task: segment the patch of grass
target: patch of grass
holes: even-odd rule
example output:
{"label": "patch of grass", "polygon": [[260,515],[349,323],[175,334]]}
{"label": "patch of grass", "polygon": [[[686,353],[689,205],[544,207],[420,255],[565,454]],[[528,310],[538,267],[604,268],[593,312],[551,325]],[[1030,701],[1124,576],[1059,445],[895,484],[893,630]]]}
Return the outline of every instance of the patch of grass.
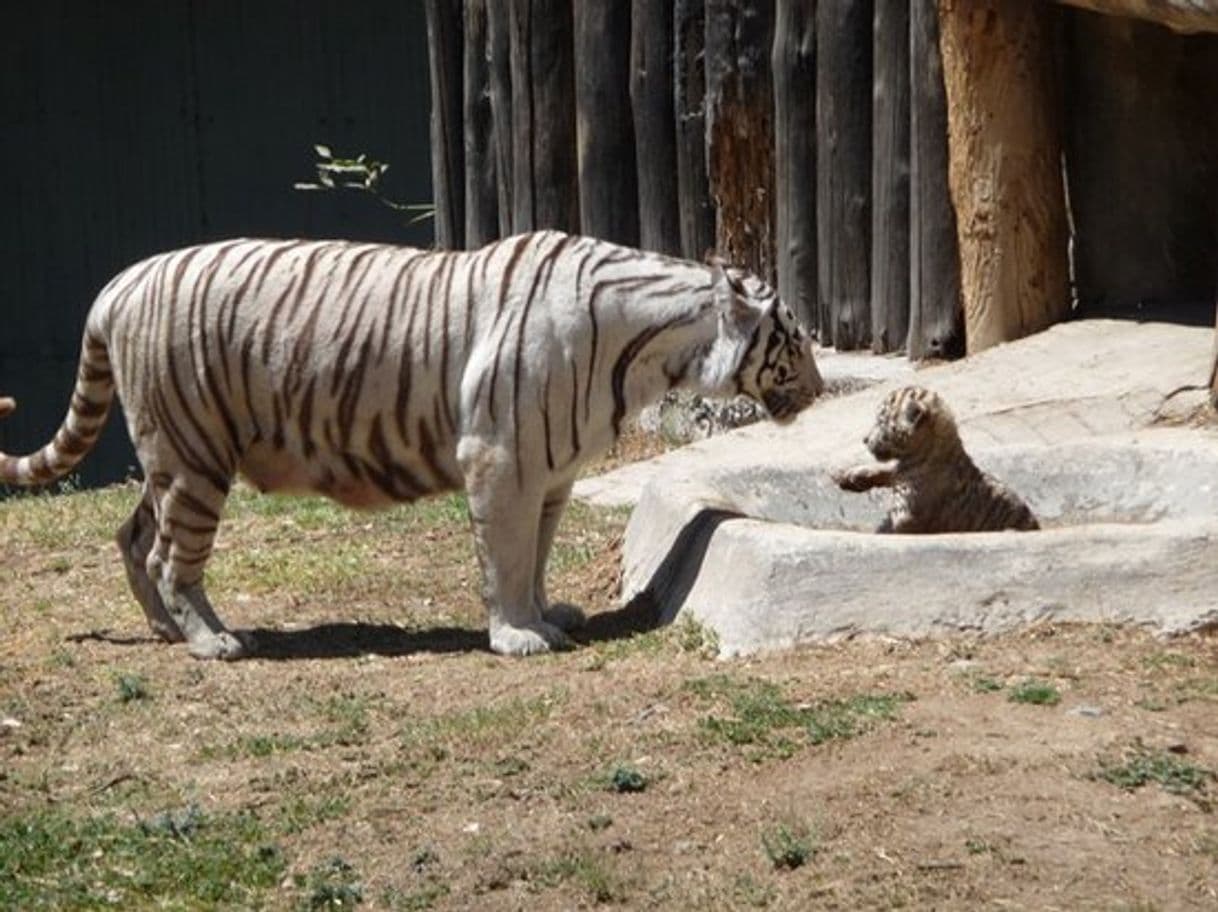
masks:
{"label": "patch of grass", "polygon": [[649,779],[640,771],[629,764],[622,764],[615,767],[610,774],[608,786],[610,790],[619,793],[635,793],[645,791],[649,784]]}
{"label": "patch of grass", "polygon": [[351,810],[351,801],[348,796],[337,794],[315,796],[298,796],[281,806],[278,813],[278,825],[285,834],[296,834],[328,821],[341,818]]}
{"label": "patch of grass", "polygon": [[624,900],[627,892],[622,877],[600,854],[585,848],[575,848],[558,857],[535,866],[529,873],[529,882],[543,887],[552,888],[563,882],[571,883],[596,903],[610,903]]}
{"label": "patch of grass", "polygon": [[78,817],[61,808],[25,812],[0,819],[0,909],[162,908],[217,909],[258,907],[268,892],[276,889],[285,867],[282,854],[258,820],[249,814],[204,815],[197,808],[164,813],[144,822],[126,822],[112,815]]}
{"label": "patch of grass", "polygon": [[1188,668],[1194,667],[1196,663],[1195,658],[1184,653],[1167,651],[1159,651],[1143,657],[1142,663],[1145,668],[1152,671]]}
{"label": "patch of grass", "polygon": [[396,912],[424,912],[434,907],[436,902],[449,894],[451,889],[446,885],[438,882],[428,884],[416,890],[404,891],[392,887],[383,892],[382,901],[385,907]]}
{"label": "patch of grass", "polygon": [[1138,747],[1119,762],[1102,762],[1095,777],[1127,790],[1134,790],[1152,782],[1157,784],[1169,792],[1197,799],[1203,796],[1208,782],[1214,778],[1214,773],[1206,768],[1190,763],[1173,754],[1165,752],[1151,752]]}
{"label": "patch of grass", "polygon": [[446,750],[448,744],[459,744],[468,748],[486,749],[505,746],[531,730],[536,724],[549,718],[555,706],[565,701],[565,693],[557,692],[529,699],[515,698],[490,705],[428,718],[413,720],[403,728],[401,737],[405,748],[421,748],[434,754],[437,749]]}
{"label": "patch of grass", "polygon": [[150,699],[151,693],[144,678],[140,674],[125,672],[120,672],[113,675],[117,687],[119,702],[126,703]]}
{"label": "patch of grass", "polygon": [[1013,686],[1009,694],[1009,699],[1014,702],[1027,704],[1051,706],[1056,705],[1060,702],[1061,694],[1052,684],[1034,679],[1029,679]]}
{"label": "patch of grass", "polygon": [[7,499],[0,499],[3,525],[21,538],[30,540],[39,550],[74,554],[99,546],[109,548],[116,530],[134,509],[139,498],[140,484],[132,482],[89,491],[77,491],[75,485],[64,481],[57,492],[47,490],[19,491]]}
{"label": "patch of grass", "polygon": [[817,745],[833,739],[850,738],[869,730],[879,721],[894,718],[901,704],[912,698],[906,694],[858,695],[845,700],[825,700],[810,704],[793,705],[783,694],[778,686],[770,682],[753,679],[739,680],[726,675],[713,675],[689,682],[687,688],[701,698],[727,704],[728,714],[707,716],[701,720],[701,727],[715,739],[739,746],[753,746],[755,750],[753,759],[758,760],[771,756],[790,757],[798,747],[797,732],[808,743]]}
{"label": "patch of grass", "polygon": [[763,852],[774,868],[792,870],[803,866],[817,851],[811,831],[805,825],[780,823],[762,830],[761,837]]}
{"label": "patch of grass", "polygon": [[972,679],[972,688],[975,692],[982,693],[992,693],[1001,691],[1004,688],[1002,684],[994,678],[982,675],[978,675]]}
{"label": "patch of grass", "polygon": [[297,908],[303,910],[349,909],[362,903],[364,898],[363,886],[354,867],[341,857],[335,856],[315,866],[305,875],[298,875],[294,878],[296,885],[302,892]]}

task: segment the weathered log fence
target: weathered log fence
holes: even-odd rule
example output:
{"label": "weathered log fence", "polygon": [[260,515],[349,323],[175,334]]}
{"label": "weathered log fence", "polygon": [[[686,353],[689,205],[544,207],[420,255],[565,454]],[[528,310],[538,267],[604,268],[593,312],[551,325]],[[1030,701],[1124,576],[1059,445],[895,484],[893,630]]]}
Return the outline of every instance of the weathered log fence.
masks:
{"label": "weathered log fence", "polygon": [[[1218,103],[1218,37],[1180,38],[1157,25],[1069,10],[1064,3],[1152,18],[1162,9],[1170,26],[1218,30],[1218,3],[1209,15],[1180,0],[1158,5],[1136,0],[481,0],[427,0],[432,72],[437,244],[456,247],[480,245],[492,234],[555,226],[699,260],[712,250],[767,277],[826,345],[948,358],[1031,333],[1090,305],[1129,306],[1158,295],[1192,294],[1193,276],[1214,269],[1218,207]],[[1136,181],[1139,172],[1161,175],[1151,188]],[[1132,204],[1109,205],[1118,185]],[[1167,142],[1163,156],[1148,146]]]}

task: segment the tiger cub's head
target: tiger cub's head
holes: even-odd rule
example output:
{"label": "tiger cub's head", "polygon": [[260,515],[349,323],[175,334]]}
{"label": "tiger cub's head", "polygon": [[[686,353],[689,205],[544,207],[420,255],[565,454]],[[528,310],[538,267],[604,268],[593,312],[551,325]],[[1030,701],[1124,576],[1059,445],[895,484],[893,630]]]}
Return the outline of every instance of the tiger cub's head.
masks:
{"label": "tiger cub's head", "polygon": [[761,402],[771,417],[779,423],[788,423],[823,391],[824,386],[812,353],[811,336],[768,284],[755,276],[736,269],[715,267],[715,298],[720,314],[721,335],[739,338],[736,366],[732,378],[736,392]]}
{"label": "tiger cub's head", "polygon": [[893,391],[881,402],[874,425],[863,442],[878,461],[932,459],[937,455],[961,446],[955,420],[945,401],[936,393],[920,386],[906,386]]}

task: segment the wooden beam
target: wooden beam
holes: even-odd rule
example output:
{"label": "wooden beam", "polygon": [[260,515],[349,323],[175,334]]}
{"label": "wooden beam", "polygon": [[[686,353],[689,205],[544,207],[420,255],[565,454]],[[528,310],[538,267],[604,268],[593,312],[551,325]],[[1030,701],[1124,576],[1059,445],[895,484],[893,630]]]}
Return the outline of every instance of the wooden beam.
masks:
{"label": "wooden beam", "polygon": [[630,96],[630,4],[623,2],[606,3],[601,0],[574,0],[575,75],[581,226],[582,234],[637,247],[639,238],[637,176],[633,121]]}
{"label": "wooden beam", "polygon": [[1056,11],[1047,5],[1019,0],[939,0],[940,42],[949,116],[949,179],[957,220],[967,347],[969,354],[1038,331],[1069,315],[1068,227],[1062,178],[1061,95],[1056,73]]}
{"label": "wooden beam", "polygon": [[463,80],[464,118],[465,245],[472,249],[479,247],[496,238],[499,230],[496,154],[488,62],[487,0],[464,0],[464,75]]}
{"label": "wooden beam", "polygon": [[774,0],[706,0],[706,111],[707,167],[716,216],[716,248],[725,258],[772,282],[774,276],[773,94],[769,59],[774,27]]}
{"label": "wooden beam", "polygon": [[817,227],[820,340],[841,350],[868,347],[871,333],[870,296],[871,167],[872,151],[872,41],[873,7],[871,0],[819,0],[816,13]]}
{"label": "wooden beam", "polygon": [[910,24],[908,3],[876,2],[874,6],[874,61],[871,260],[870,299],[872,350],[878,353],[894,352],[906,347],[909,326],[910,270]]}
{"label": "wooden beam", "polygon": [[705,0],[674,0],[674,102],[676,126],[679,218],[682,256],[700,261],[712,250],[714,243],[714,212],[711,206],[706,156],[704,47],[705,43]]}
{"label": "wooden beam", "polygon": [[431,136],[435,241],[440,248],[457,249],[464,247],[464,183],[463,94],[462,90],[463,52],[461,0],[426,0],[425,8],[427,21],[432,112],[431,117]]}
{"label": "wooden beam", "polygon": [[778,287],[781,298],[809,328],[817,330],[816,153],[815,102],[815,14],[813,5],[801,0],[777,0],[772,60],[774,91],[776,226],[776,252]]}
{"label": "wooden beam", "polygon": [[941,63],[936,0],[910,0],[911,123],[910,128],[910,324],[907,347],[910,359],[947,358],[963,354],[964,346],[956,221],[948,190],[948,149],[946,101]]}
{"label": "wooden beam", "polygon": [[1157,23],[1179,32],[1218,32],[1218,3],[1213,0],[1058,0],[1059,3],[1099,13],[1137,18]]}
{"label": "wooden beam", "polygon": [[513,228],[513,199],[512,194],[514,177],[511,63],[511,48],[509,0],[487,0],[488,60],[497,192],[497,205],[500,237],[511,235]]}
{"label": "wooden beam", "polygon": [[673,255],[681,252],[677,172],[676,125],[674,107],[674,16],[671,4],[644,0],[633,0],[631,11],[631,31],[630,98],[634,116],[635,145],[638,174],[638,210],[640,243],[643,248]]}

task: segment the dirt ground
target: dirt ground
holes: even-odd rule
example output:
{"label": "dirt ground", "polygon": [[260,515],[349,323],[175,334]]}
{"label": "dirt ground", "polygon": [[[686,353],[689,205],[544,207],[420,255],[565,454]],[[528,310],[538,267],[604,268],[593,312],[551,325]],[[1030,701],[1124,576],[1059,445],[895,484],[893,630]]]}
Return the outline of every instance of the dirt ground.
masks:
{"label": "dirt ground", "polygon": [[[706,632],[689,625],[648,632],[646,605],[616,612],[617,541],[625,514],[573,508],[563,523],[551,593],[587,606],[593,618],[578,650],[514,661],[488,653],[462,502],[367,517],[313,502],[235,496],[208,579],[216,606],[232,625],[253,631],[263,657],[228,664],[200,662],[148,636],[108,532],[135,504],[134,488],[0,503],[0,897],[13,907],[224,908],[575,909],[605,904],[634,909],[1218,909],[1218,821],[1211,809],[1218,785],[1218,640],[1203,635],[1168,642],[1110,626],[1040,626],[998,638],[905,642],[858,640],[739,660],[718,660]],[[242,834],[253,832],[273,876],[239,887],[236,874],[212,875],[193,825],[147,823],[192,819],[243,822],[224,851],[237,855]],[[196,850],[198,875],[156,880],[141,854],[122,855],[115,835],[161,833],[160,845]],[[68,850],[37,834],[56,833],[48,819],[73,833]],[[115,821],[106,842],[83,822]]]}

